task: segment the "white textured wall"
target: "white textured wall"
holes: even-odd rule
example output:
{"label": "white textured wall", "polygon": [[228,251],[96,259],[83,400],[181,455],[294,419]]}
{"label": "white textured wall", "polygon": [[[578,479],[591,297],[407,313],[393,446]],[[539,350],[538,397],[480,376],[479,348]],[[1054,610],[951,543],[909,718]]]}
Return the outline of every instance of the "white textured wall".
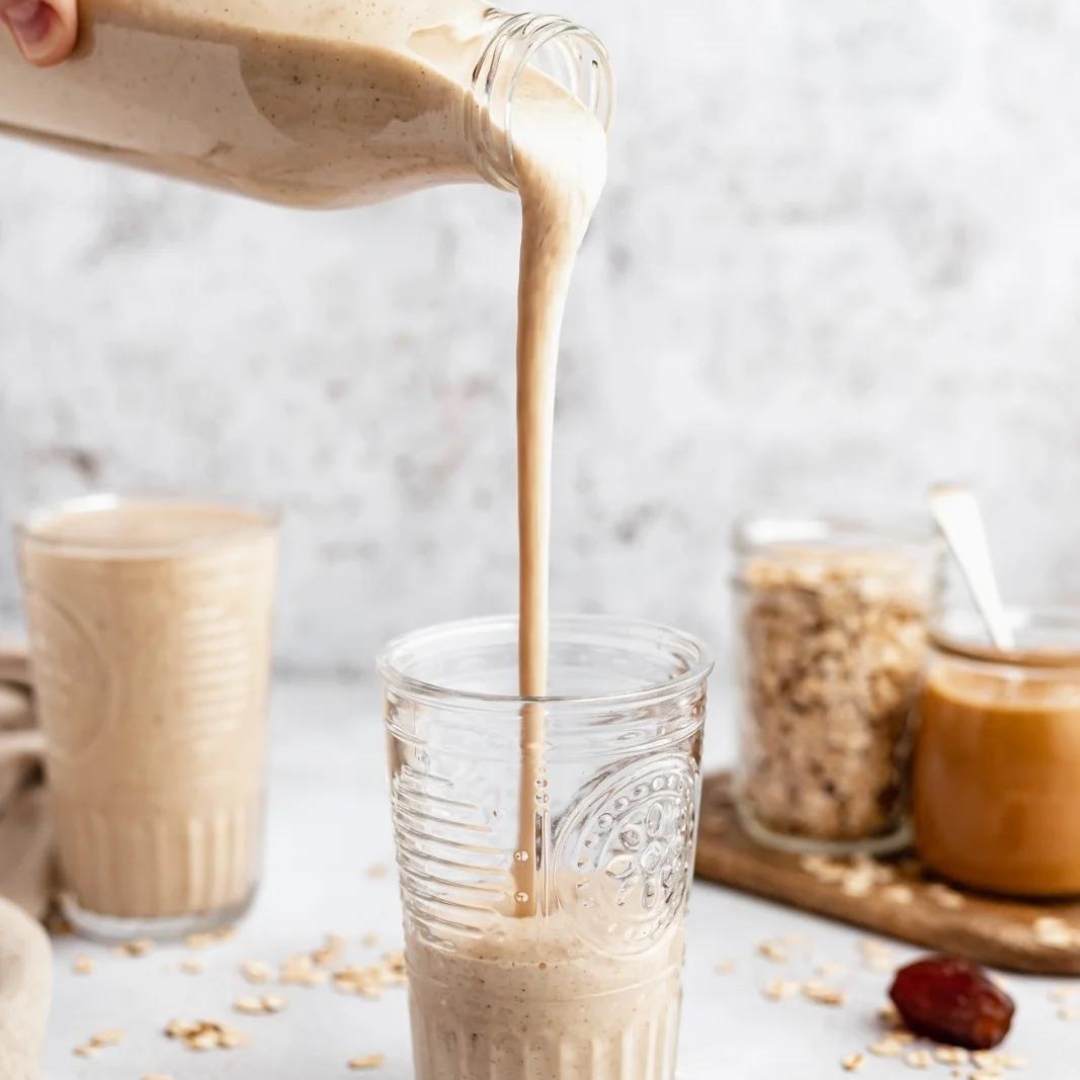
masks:
{"label": "white textured wall", "polygon": [[[732,515],[754,505],[915,505],[934,476],[967,476],[983,492],[1012,587],[1080,600],[1080,6],[1068,0],[681,0],[583,0],[567,7],[608,39],[621,76],[621,111],[612,146],[611,185],[580,266],[566,332],[558,431],[554,590],[556,607],[658,616],[724,637],[728,528]],[[4,525],[30,505],[95,488],[211,492],[281,504],[287,523],[279,650],[288,665],[316,669],[364,668],[387,635],[435,619],[513,607],[515,562],[511,409],[516,210],[512,199],[484,189],[445,189],[370,210],[326,216],[281,211],[0,141],[0,515]],[[0,623],[18,620],[17,590],[7,538],[0,550]]]}

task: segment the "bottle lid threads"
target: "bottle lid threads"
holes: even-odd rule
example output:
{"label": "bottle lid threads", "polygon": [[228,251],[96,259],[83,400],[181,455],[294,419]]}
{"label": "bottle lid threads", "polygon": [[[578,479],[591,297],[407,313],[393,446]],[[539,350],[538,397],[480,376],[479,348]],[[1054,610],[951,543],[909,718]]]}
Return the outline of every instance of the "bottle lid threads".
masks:
{"label": "bottle lid threads", "polygon": [[542,72],[588,107],[607,131],[610,127],[615,109],[614,79],[608,55],[603,43],[589,31],[562,17],[527,13],[508,15],[493,8],[489,17],[498,20],[498,26],[486,44],[472,73],[471,100],[465,112],[466,136],[478,171],[489,183],[506,190],[517,190],[513,148],[513,105],[516,88],[523,72],[529,68]]}

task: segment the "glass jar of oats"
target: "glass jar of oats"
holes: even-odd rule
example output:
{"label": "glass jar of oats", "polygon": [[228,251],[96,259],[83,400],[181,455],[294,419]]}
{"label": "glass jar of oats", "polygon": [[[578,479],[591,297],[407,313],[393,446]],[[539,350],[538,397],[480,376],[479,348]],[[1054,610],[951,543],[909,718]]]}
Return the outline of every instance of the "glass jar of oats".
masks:
{"label": "glass jar of oats", "polygon": [[735,529],[736,569],[735,577],[737,666],[741,693],[739,756],[736,779],[737,805],[745,830],[760,843],[786,850],[835,854],[884,853],[908,843],[908,789],[913,717],[928,652],[928,624],[940,593],[944,551],[932,527],[891,527],[859,520],[758,518],[740,523]]}

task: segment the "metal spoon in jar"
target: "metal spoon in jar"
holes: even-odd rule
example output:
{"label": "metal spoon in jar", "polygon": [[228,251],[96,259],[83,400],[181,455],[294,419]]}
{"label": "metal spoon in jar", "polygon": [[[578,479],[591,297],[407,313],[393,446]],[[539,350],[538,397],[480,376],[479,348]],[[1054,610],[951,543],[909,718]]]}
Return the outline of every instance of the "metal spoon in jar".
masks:
{"label": "metal spoon in jar", "polygon": [[1002,603],[982,515],[977,500],[969,489],[950,484],[940,484],[933,487],[930,494],[930,510],[957,562],[993,644],[1001,652],[1015,649],[1015,640]]}

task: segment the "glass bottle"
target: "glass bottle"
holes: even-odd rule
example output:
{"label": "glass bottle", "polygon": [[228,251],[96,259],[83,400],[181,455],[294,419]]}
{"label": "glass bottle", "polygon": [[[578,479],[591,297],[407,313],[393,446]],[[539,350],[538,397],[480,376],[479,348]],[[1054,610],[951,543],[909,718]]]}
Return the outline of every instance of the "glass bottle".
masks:
{"label": "glass bottle", "polygon": [[82,0],[79,40],[73,57],[53,68],[38,70],[23,62],[11,40],[0,40],[0,132],[289,205],[331,207],[371,203],[442,183],[485,181],[507,189],[515,187],[511,134],[515,91],[525,71],[551,80],[553,93],[569,93],[608,126],[614,105],[611,71],[604,47],[592,34],[562,17],[527,14],[510,15],[476,0],[421,0],[343,5],[330,0]]}

